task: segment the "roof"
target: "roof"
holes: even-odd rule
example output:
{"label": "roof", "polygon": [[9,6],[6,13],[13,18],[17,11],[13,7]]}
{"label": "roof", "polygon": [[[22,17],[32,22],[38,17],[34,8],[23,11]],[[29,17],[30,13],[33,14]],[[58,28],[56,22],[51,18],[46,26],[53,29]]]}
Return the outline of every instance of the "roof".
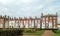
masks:
{"label": "roof", "polygon": [[44,15],[43,16],[49,17],[49,16],[53,17],[57,17],[57,15],[49,14]]}

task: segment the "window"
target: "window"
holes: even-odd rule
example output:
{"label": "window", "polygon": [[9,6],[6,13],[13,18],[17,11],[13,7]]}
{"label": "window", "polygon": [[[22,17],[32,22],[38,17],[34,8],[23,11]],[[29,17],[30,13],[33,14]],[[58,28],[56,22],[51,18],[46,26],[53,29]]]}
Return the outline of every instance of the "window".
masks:
{"label": "window", "polygon": [[56,28],[56,26],[53,27]]}
{"label": "window", "polygon": [[45,25],[48,26],[48,24]]}
{"label": "window", "polygon": [[27,19],[26,24],[28,24],[28,20]]}
{"label": "window", "polygon": [[18,23],[18,21],[15,22]]}
{"label": "window", "polygon": [[55,22],[54,25],[56,24]]}
{"label": "window", "polygon": [[29,22],[31,25],[31,20]]}
{"label": "window", "polygon": [[53,18],[56,19],[56,17]]}
{"label": "window", "polygon": [[24,22],[25,24],[25,21]]}
{"label": "window", "polygon": [[45,20],[44,16],[43,19],[44,20]]}
{"label": "window", "polygon": [[52,17],[49,18],[52,19]]}
{"label": "window", "polygon": [[52,22],[49,22],[49,28],[52,28]]}
{"label": "window", "polygon": [[54,24],[56,22],[54,19]]}
{"label": "window", "polygon": [[49,21],[52,22],[52,20]]}
{"label": "window", "polygon": [[46,17],[46,20],[48,20],[48,17]]}
{"label": "window", "polygon": [[45,22],[48,23],[48,21]]}
{"label": "window", "polygon": [[0,28],[4,27],[3,26],[3,24],[0,24]]}
{"label": "window", "polygon": [[45,24],[45,22],[42,22],[42,24]]}
{"label": "window", "polygon": [[37,23],[37,20],[35,20],[35,23]]}
{"label": "window", "polygon": [[40,23],[40,20],[37,20],[37,23]]}
{"label": "window", "polygon": [[10,23],[13,24],[13,22]]}

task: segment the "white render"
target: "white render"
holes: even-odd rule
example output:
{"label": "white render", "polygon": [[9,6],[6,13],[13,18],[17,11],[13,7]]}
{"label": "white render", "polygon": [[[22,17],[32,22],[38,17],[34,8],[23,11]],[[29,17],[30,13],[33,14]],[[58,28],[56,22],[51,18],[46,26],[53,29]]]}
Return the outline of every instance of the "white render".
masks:
{"label": "white render", "polygon": [[0,24],[0,28],[3,28],[3,24]]}
{"label": "white render", "polygon": [[37,28],[40,28],[40,24],[37,24]]}
{"label": "white render", "polygon": [[28,21],[25,21],[24,26],[25,24],[25,28],[28,28]]}
{"label": "white render", "polygon": [[45,27],[45,23],[43,21],[42,23],[42,29],[46,28]]}
{"label": "white render", "polygon": [[32,25],[31,25],[33,29],[34,27],[34,21],[32,21]]}
{"label": "white render", "polygon": [[37,24],[37,28],[40,28],[41,24],[40,25],[40,20],[38,20]]}
{"label": "white render", "polygon": [[52,28],[52,22],[49,22],[49,28]]}
{"label": "white render", "polygon": [[15,21],[9,21],[9,28],[12,28],[13,27],[14,29],[15,25]]}
{"label": "white render", "polygon": [[23,21],[21,21],[20,24],[20,28],[23,28]]}
{"label": "white render", "polygon": [[5,28],[9,28],[9,24],[7,23],[5,23]]}

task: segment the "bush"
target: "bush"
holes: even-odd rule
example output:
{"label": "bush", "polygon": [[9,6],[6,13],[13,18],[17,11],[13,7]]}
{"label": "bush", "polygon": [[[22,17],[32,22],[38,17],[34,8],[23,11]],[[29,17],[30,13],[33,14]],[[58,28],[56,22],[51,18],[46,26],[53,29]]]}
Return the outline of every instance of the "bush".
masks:
{"label": "bush", "polygon": [[28,33],[32,33],[36,31],[30,29],[25,31]]}
{"label": "bush", "polygon": [[22,35],[23,30],[17,30],[19,29],[15,30],[4,30],[6,31],[0,30],[0,36],[18,36]]}
{"label": "bush", "polygon": [[39,31],[42,29],[38,28],[35,30]]}
{"label": "bush", "polygon": [[57,30],[51,30],[55,33],[57,33]]}

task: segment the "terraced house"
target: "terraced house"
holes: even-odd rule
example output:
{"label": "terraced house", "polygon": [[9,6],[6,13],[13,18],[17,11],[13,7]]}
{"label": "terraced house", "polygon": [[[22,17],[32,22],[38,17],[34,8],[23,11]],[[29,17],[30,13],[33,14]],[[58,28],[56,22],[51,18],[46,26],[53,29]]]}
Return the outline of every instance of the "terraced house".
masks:
{"label": "terraced house", "polygon": [[0,16],[0,28],[35,28],[48,29],[57,29],[58,28],[57,25],[58,24],[57,21],[57,13],[55,14],[48,14],[44,15],[42,12],[41,17],[42,18],[36,18],[38,17],[32,18],[33,17],[26,18],[28,17],[20,18],[22,17],[16,18],[17,17],[12,18],[8,16],[4,15],[6,16]]}

